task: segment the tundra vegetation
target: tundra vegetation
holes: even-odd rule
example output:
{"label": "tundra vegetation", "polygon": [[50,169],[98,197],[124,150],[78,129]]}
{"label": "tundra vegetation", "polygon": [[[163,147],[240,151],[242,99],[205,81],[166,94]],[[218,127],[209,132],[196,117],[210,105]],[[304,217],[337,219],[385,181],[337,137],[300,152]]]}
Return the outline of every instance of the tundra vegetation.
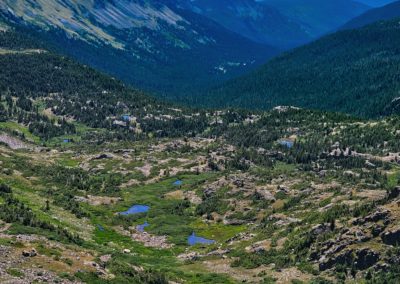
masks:
{"label": "tundra vegetation", "polygon": [[[265,112],[234,110],[193,110],[162,103],[124,85],[118,81],[68,59],[44,50],[37,44],[10,32],[1,32],[2,52],[0,59],[0,209],[0,282],[32,281],[54,283],[275,283],[395,283],[399,279],[400,209],[399,194],[400,117],[394,116],[378,119],[361,119],[341,114],[284,107]],[[190,246],[187,238],[193,234],[215,242]],[[147,205],[148,211],[136,214],[120,214],[134,205]]]}

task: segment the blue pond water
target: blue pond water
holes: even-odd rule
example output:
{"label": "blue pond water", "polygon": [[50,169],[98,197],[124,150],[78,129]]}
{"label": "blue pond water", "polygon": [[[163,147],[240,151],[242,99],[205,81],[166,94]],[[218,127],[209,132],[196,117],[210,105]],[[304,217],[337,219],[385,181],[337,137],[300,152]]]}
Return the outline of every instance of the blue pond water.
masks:
{"label": "blue pond water", "polygon": [[210,245],[208,244],[213,244],[216,242],[213,240],[207,239],[200,237],[196,236],[194,232],[188,238],[188,244],[191,246],[198,244],[203,244]]}
{"label": "blue pond water", "polygon": [[182,182],[184,181],[178,180],[174,182],[173,185],[176,186],[180,186],[184,183]]}
{"label": "blue pond water", "polygon": [[121,117],[123,121],[130,121],[130,119],[131,119],[129,115],[124,115]]}
{"label": "blue pond water", "polygon": [[118,214],[123,215],[130,215],[135,214],[148,212],[150,208],[149,206],[145,205],[134,205],[127,210]]}
{"label": "blue pond water", "polygon": [[139,225],[137,225],[136,229],[141,232],[144,232],[145,227],[149,226],[148,222],[147,221],[143,224]]}
{"label": "blue pond water", "polygon": [[279,144],[287,147],[288,148],[292,148],[294,144],[294,142],[290,140],[282,140],[278,142],[280,143]]}

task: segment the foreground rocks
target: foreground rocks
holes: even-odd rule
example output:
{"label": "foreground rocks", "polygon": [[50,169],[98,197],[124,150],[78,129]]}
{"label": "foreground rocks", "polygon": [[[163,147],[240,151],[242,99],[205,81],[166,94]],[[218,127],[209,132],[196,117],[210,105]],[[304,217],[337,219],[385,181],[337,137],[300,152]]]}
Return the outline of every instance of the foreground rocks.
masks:
{"label": "foreground rocks", "polygon": [[35,249],[25,250],[22,253],[18,254],[14,248],[6,246],[0,246],[0,283],[15,284],[45,283],[56,284],[76,284],[81,282],[76,280],[72,281],[67,279],[63,279],[58,276],[54,273],[38,266],[36,267],[29,265],[29,268],[23,268],[28,261],[32,258],[38,255]]}
{"label": "foreground rocks", "polygon": [[381,238],[384,244],[395,246],[400,245],[400,227],[399,227],[383,233],[382,232]]}
{"label": "foreground rocks", "polygon": [[31,250],[26,250],[22,251],[22,255],[25,257],[33,257],[37,256],[37,251],[34,249],[29,249]]}
{"label": "foreground rocks", "polygon": [[320,258],[319,269],[322,271],[341,265],[350,266],[358,270],[364,270],[375,265],[379,261],[380,257],[379,253],[367,248],[356,250],[348,249],[337,255],[333,256],[329,258]]}
{"label": "foreground rocks", "polygon": [[145,247],[151,247],[156,248],[167,249],[171,248],[173,245],[167,242],[167,237],[165,236],[158,236],[152,235],[146,232],[137,232],[139,233],[135,233],[131,234],[132,239],[139,242],[143,243]]}

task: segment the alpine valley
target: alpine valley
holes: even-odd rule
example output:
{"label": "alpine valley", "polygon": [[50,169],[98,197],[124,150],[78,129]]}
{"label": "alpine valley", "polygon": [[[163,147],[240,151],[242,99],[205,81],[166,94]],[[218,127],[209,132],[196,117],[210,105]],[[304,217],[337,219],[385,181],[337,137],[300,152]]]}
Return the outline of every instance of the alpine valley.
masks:
{"label": "alpine valley", "polygon": [[[237,106],[261,109],[265,109],[280,105],[291,105],[308,108],[339,111],[365,117],[374,117],[391,114],[398,111],[399,80],[399,52],[398,48],[400,37],[399,22],[396,17],[400,12],[400,2],[395,2],[383,8],[378,8],[355,19],[343,27],[337,32],[326,36],[309,44],[287,52],[271,60],[266,64],[251,73],[225,83],[218,87],[214,88],[204,96],[193,96],[193,100],[213,106]],[[377,21],[370,24],[371,17]],[[353,24],[357,29],[349,29]],[[363,22],[370,25],[362,26]]]}
{"label": "alpine valley", "polygon": [[253,42],[233,32],[202,16],[186,10],[179,10],[158,0],[135,1],[129,0],[116,1],[108,0],[79,1],[65,0],[47,1],[6,0],[0,2],[0,14],[5,20],[26,33],[39,38],[55,51],[72,57],[82,62],[143,89],[156,91],[160,96],[173,93],[182,95],[191,90],[202,89],[252,69],[261,64],[278,52],[278,48]]}
{"label": "alpine valley", "polygon": [[[303,0],[295,5],[289,1],[267,1],[261,2],[253,0],[220,1],[160,0],[87,0],[83,1],[61,0],[40,0],[36,1],[22,0],[3,0],[0,4],[0,15],[8,22],[30,34],[40,38],[55,51],[69,56],[142,89],[149,90],[162,97],[185,97],[196,91],[200,91],[254,69],[282,50],[308,42],[339,27],[368,9],[367,5],[347,0],[329,1],[320,6],[316,1]],[[297,11],[304,6],[306,13]]]}
{"label": "alpine valley", "polygon": [[379,7],[379,1],[368,1],[374,8],[355,1],[241,1],[50,0],[2,0],[0,27],[0,283],[190,284],[261,283],[359,283],[366,284],[400,283],[400,175],[399,33],[398,2]]}

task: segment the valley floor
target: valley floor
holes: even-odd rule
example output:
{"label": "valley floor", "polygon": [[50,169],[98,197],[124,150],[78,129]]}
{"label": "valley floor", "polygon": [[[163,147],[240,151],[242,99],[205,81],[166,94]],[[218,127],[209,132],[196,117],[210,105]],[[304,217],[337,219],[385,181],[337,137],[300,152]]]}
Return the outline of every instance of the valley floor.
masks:
{"label": "valley floor", "polygon": [[[69,142],[44,146],[27,139],[23,141],[5,130],[3,122],[0,150],[0,283],[168,283],[321,283],[352,282],[379,283],[382,270],[394,276],[400,233],[398,219],[400,215],[398,179],[400,172],[397,162],[399,155],[395,150],[394,140],[384,142],[382,147],[353,147],[354,151],[330,142],[329,150],[315,156],[305,146],[313,138],[308,127],[285,127],[287,133],[266,148],[247,147],[247,153],[227,135],[218,138],[202,137],[176,139],[149,139],[137,142],[108,142],[100,145]],[[346,131],[361,131],[367,136],[377,124],[351,121],[335,125],[323,139],[347,141]],[[210,242],[190,245],[187,239],[194,234]],[[145,211],[137,214],[119,214],[129,209]],[[296,115],[305,114],[296,110],[288,119],[292,124]],[[380,122],[389,128],[395,121]],[[312,144],[313,150],[318,151],[318,144]],[[249,131],[251,124],[242,130]]]}

